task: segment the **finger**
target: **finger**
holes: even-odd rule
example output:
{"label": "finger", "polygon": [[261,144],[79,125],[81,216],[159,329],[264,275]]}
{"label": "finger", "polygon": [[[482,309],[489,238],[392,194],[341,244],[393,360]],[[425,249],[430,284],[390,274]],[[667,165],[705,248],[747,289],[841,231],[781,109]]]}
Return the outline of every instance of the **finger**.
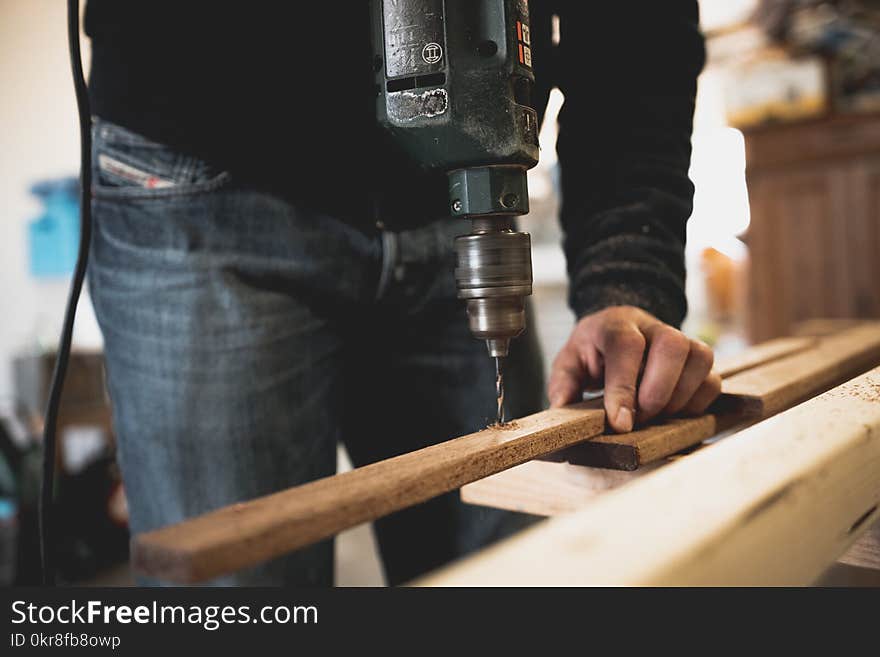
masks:
{"label": "finger", "polygon": [[684,412],[690,415],[699,415],[704,413],[709,406],[720,394],[722,382],[720,375],[712,371],[699,387],[685,407]]}
{"label": "finger", "polygon": [[584,377],[584,369],[575,346],[570,341],[560,351],[552,365],[548,386],[548,398],[553,409],[578,400],[581,393]]}
{"label": "finger", "polygon": [[647,360],[638,393],[639,420],[646,420],[658,414],[669,402],[680,378],[690,351],[690,340],[680,332],[669,326],[658,322],[644,330],[649,344]]}
{"label": "finger", "polygon": [[713,364],[714,356],[712,350],[705,344],[699,341],[691,340],[689,352],[681,374],[669,401],[664,409],[664,413],[673,414],[680,412],[688,403],[710,372]]}
{"label": "finger", "polygon": [[646,338],[633,322],[622,322],[606,327],[599,339],[599,348],[602,354],[605,366],[604,389],[605,407],[609,424],[616,432],[627,432],[633,429],[635,410],[636,384],[646,345]]}

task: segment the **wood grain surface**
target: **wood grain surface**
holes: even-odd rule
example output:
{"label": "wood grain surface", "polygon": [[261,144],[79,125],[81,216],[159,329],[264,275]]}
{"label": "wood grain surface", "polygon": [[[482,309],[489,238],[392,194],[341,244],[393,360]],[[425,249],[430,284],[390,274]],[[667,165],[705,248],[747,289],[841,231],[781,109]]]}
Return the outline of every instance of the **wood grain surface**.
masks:
{"label": "wood grain surface", "polygon": [[661,420],[626,434],[606,433],[592,440],[546,458],[593,467],[633,470],[699,443],[722,431],[748,424],[790,407],[880,363],[880,322],[870,322],[821,338],[784,338],[757,345],[722,363],[724,397],[710,409],[712,413],[696,418],[676,418]]}
{"label": "wood grain surface", "polygon": [[472,586],[499,585],[803,585],[811,583],[877,520],[880,501],[880,371],[879,367],[824,394],[697,452],[595,499],[578,512],[554,518],[415,582],[419,585]]}
{"label": "wood grain surface", "polygon": [[874,521],[873,525],[840,557],[839,562],[850,565],[875,570],[880,570],[880,521]]}
{"label": "wood grain surface", "polygon": [[135,536],[132,542],[132,566],[136,572],[170,582],[187,583],[203,581],[256,564],[334,535],[343,530],[419,503],[478,479],[597,435],[604,428],[604,412],[588,402],[538,413],[515,421],[502,428],[491,428],[254,500],[223,508],[178,524]]}
{"label": "wood grain surface", "polygon": [[872,322],[857,326],[820,339],[809,350],[779,359],[760,367],[748,370],[724,380],[722,390],[724,394],[734,396],[746,403],[748,413],[762,417],[767,417],[808,398],[880,363],[880,323]]}
{"label": "wood grain surface", "polygon": [[473,482],[461,488],[461,497],[463,502],[542,516],[553,516],[576,511],[599,495],[630,482],[662,465],[658,463],[633,471],[625,471],[572,465],[568,463],[533,460],[502,472]]}
{"label": "wood grain surface", "polygon": [[785,337],[773,339],[760,344],[751,346],[737,353],[715,359],[714,370],[723,378],[727,378],[741,372],[808,349],[816,343],[815,337],[803,336],[805,337]]}

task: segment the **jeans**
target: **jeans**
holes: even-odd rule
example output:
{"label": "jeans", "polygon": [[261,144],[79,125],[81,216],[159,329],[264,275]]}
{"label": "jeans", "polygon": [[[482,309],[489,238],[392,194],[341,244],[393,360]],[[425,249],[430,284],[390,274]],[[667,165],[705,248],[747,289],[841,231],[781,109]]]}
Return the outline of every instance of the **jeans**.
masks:
{"label": "jeans", "polygon": [[[455,295],[453,238],[468,228],[452,218],[401,231],[359,228],[237,181],[230,173],[99,119],[94,126],[94,227],[89,275],[90,292],[105,341],[108,386],[113,405],[119,460],[129,502],[131,529],[135,534],[335,473],[337,443],[343,443],[356,467],[478,430],[495,420],[494,367],[483,343],[469,335],[463,304]],[[517,530],[533,521],[527,516],[461,504],[456,491],[376,521],[375,529],[388,583],[397,585]],[[326,541],[211,583],[226,585],[332,585],[333,541]],[[539,411],[543,400],[540,357],[533,330],[516,341],[507,368],[509,418]]]}

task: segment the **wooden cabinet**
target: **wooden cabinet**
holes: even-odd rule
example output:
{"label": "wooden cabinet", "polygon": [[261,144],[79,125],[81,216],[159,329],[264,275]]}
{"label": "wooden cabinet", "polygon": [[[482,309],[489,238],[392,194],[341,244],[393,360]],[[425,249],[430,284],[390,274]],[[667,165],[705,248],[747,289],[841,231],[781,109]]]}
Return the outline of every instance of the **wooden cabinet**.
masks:
{"label": "wooden cabinet", "polygon": [[796,322],[815,317],[847,318],[880,316],[880,115],[830,118],[782,126],[766,127],[745,132],[747,177],[752,218],[746,238],[750,254],[747,291],[747,323],[749,339],[759,341],[789,333]]}

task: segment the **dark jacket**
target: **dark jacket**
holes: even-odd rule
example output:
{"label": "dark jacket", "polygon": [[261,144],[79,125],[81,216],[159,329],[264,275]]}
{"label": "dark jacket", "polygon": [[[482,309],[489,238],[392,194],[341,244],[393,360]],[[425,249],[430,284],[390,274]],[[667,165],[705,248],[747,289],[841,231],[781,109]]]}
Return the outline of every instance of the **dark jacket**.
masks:
{"label": "dark jacket", "polygon": [[[447,201],[445,177],[419,172],[389,147],[375,125],[366,1],[356,0],[227,3],[191,1],[132,3],[115,0],[88,0],[85,29],[92,39],[91,94],[94,114],[233,171],[237,178],[371,228],[377,217],[390,227],[403,227],[444,215]],[[685,315],[684,276],[685,223],[691,211],[693,188],[687,176],[696,80],[705,58],[696,0],[531,0],[533,60],[538,83],[535,106],[544,107],[549,90],[556,85],[565,93],[558,144],[563,200],[561,215],[571,283],[570,303],[578,316],[615,304],[637,305],[671,324],[679,324]],[[551,42],[552,15],[560,17],[560,45]]]}

